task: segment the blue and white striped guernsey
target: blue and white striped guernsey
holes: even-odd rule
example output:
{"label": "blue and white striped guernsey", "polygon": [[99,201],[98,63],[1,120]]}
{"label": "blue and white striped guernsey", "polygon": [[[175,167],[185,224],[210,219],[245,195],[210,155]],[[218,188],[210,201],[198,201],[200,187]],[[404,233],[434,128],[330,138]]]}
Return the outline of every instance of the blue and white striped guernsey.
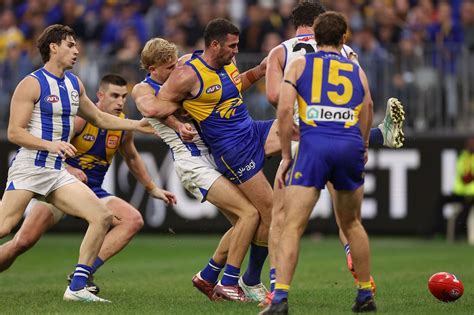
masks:
{"label": "blue and white striped guernsey", "polygon": [[[49,141],[64,141],[69,142],[74,132],[74,119],[79,108],[79,93],[80,89],[77,77],[73,74],[69,72],[65,72],[64,78],[60,78],[52,74],[43,68],[41,68],[30,74],[39,81],[41,91],[39,97],[35,104],[27,130],[34,136]],[[48,151],[32,150],[21,147],[15,158],[15,163],[31,163],[36,166],[58,169],[62,169],[64,161],[56,154],[49,153]]]}

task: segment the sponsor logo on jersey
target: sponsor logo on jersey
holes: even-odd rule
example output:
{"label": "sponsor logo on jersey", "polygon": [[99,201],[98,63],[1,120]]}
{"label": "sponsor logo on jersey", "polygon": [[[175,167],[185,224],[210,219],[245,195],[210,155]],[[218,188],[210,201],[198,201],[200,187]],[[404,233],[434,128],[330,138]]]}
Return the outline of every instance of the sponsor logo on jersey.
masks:
{"label": "sponsor logo on jersey", "polygon": [[351,122],[356,120],[355,113],[353,109],[347,108],[341,108],[326,106],[307,106],[306,111],[306,119],[309,120],[319,121],[338,122]]}
{"label": "sponsor logo on jersey", "polygon": [[244,166],[239,168],[237,172],[239,177],[241,177],[244,172],[246,172],[251,171],[251,170],[256,168],[256,164],[252,159],[248,164]]}
{"label": "sponsor logo on jersey", "polygon": [[107,138],[106,144],[107,148],[113,149],[117,148],[117,147],[119,143],[119,136],[115,135],[109,135]]}
{"label": "sponsor logo on jersey", "polygon": [[235,85],[239,84],[241,81],[241,79],[239,71],[237,69],[233,71],[230,75],[231,80],[232,80]]}
{"label": "sponsor logo on jersey", "polygon": [[221,89],[221,85],[217,84],[211,86],[206,89],[206,94],[211,94],[220,90]]}
{"label": "sponsor logo on jersey", "polygon": [[302,177],[304,175],[300,172],[296,172],[294,176],[295,179],[298,179]]}
{"label": "sponsor logo on jersey", "polygon": [[59,101],[60,100],[59,96],[55,95],[51,94],[53,95],[49,95],[44,97],[44,101],[51,103],[55,103]]}
{"label": "sponsor logo on jersey", "polygon": [[70,94],[71,98],[73,102],[78,102],[79,100],[79,94],[77,90],[72,90]]}
{"label": "sponsor logo on jersey", "polygon": [[86,141],[91,142],[95,141],[96,137],[94,135],[90,134],[84,134],[83,139]]}

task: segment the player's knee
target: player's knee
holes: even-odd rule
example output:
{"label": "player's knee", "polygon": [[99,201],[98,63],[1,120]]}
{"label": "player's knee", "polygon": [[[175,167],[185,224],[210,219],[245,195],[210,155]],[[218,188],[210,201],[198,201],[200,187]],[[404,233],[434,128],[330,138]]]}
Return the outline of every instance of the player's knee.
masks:
{"label": "player's knee", "polygon": [[27,234],[26,234],[14,239],[14,247],[16,252],[20,254],[25,252],[29,249],[36,243],[37,239],[34,238]]}
{"label": "player's knee", "polygon": [[134,234],[141,230],[144,225],[144,221],[141,215],[138,212],[132,216],[131,217],[128,221],[128,225],[131,232]]}
{"label": "player's knee", "polygon": [[104,229],[108,229],[112,224],[113,219],[113,215],[111,211],[107,208],[103,207],[100,212],[99,210],[92,219],[92,222],[90,220],[90,223],[95,222],[95,223],[101,225]]}
{"label": "player's knee", "polygon": [[259,222],[260,218],[260,215],[256,209],[253,209],[246,211],[242,214],[238,218],[244,222],[245,222],[246,226],[248,226],[252,225],[257,226]]}

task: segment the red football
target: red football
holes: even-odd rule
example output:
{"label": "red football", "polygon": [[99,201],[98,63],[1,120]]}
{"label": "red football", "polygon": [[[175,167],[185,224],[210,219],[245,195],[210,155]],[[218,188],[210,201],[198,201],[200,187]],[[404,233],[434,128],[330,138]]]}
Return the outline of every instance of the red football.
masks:
{"label": "red football", "polygon": [[430,292],[439,300],[445,302],[452,302],[458,299],[462,296],[464,291],[464,287],[461,281],[454,275],[450,273],[446,272],[440,272],[434,274],[429,278],[428,285]]}

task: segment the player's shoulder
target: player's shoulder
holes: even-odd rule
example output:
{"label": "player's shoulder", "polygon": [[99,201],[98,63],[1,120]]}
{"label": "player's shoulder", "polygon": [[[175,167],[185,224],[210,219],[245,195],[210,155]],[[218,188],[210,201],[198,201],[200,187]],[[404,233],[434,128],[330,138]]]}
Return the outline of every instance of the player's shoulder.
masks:
{"label": "player's shoulder", "polygon": [[133,86],[131,94],[132,98],[136,98],[147,94],[154,94],[154,89],[147,83],[143,81],[142,81],[140,82],[139,82]]}

